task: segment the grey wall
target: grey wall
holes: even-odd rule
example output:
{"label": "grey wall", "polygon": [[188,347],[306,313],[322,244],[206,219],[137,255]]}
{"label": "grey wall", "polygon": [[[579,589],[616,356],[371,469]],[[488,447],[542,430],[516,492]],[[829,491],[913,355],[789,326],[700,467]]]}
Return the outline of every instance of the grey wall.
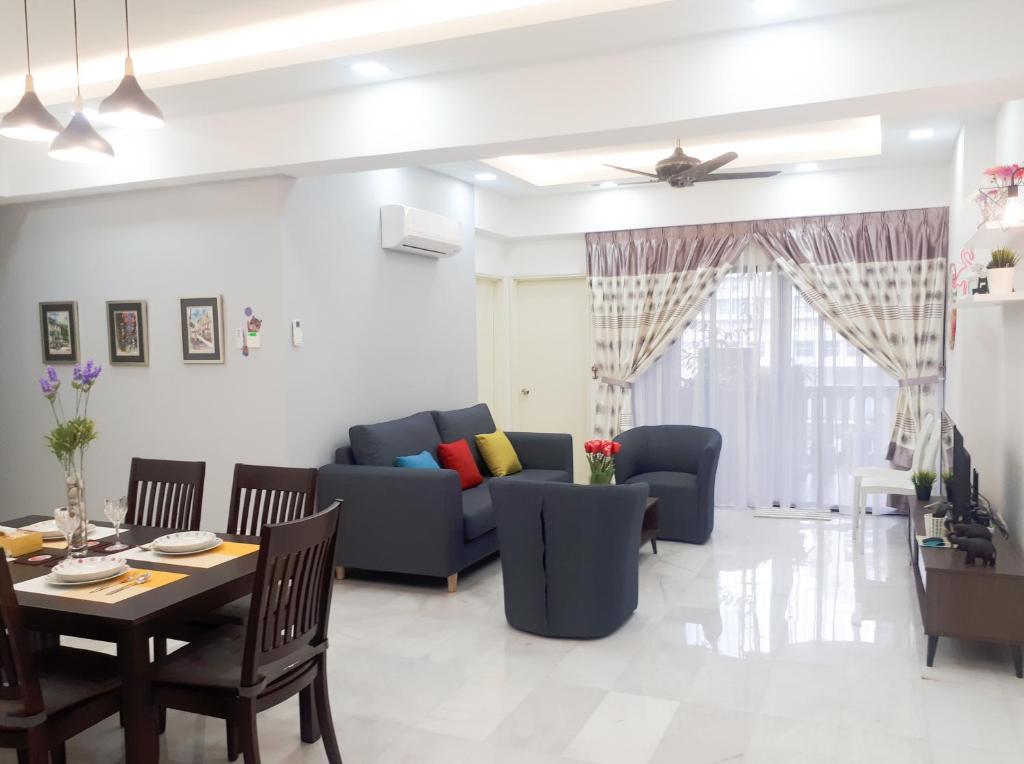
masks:
{"label": "grey wall", "polygon": [[[86,462],[90,511],[100,515],[103,498],[124,494],[131,455],[205,460],[209,463],[203,526],[216,529],[225,525],[232,464],[239,462],[317,466],[329,459],[350,425],[429,407],[469,404],[476,398],[472,242],[458,256],[441,262],[381,251],[378,242],[378,206],[400,202],[459,217],[472,239],[473,199],[469,186],[423,170],[397,170],[296,180],[271,178],[0,207],[0,436],[0,518],[47,512],[62,501],[60,469],[42,442],[52,419],[35,381],[42,371],[37,302],[72,299],[79,302],[81,355],[102,362],[106,368],[89,406],[101,433]],[[186,365],[181,362],[178,297],[223,294],[227,356],[225,365]],[[151,364],[145,368],[111,367],[108,362],[104,302],[113,299],[147,299]],[[264,320],[263,347],[243,359],[230,336],[248,305]],[[293,317],[304,319],[305,345],[291,348],[288,321]],[[71,367],[58,367],[67,378]]]}

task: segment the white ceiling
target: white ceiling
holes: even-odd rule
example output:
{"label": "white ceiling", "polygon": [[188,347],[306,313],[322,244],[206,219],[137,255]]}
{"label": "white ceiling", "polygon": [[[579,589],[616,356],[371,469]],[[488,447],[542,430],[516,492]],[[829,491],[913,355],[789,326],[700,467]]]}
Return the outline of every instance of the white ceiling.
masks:
{"label": "white ceiling", "polygon": [[[1012,27],[1024,22],[1024,7],[1016,0],[977,0],[969,7],[956,0],[797,0],[793,14],[758,16],[752,0],[334,0],[180,0],[131,2],[134,55],[141,81],[169,116],[168,128],[148,134],[106,130],[119,158],[103,168],[68,166],[48,160],[42,147],[0,142],[0,201],[231,177],[347,171],[407,165],[424,165],[472,182],[474,173],[493,170],[483,160],[509,154],[542,154],[644,144],[672,149],[675,139],[713,143],[759,132],[785,133],[812,123],[881,115],[882,147],[876,156],[823,160],[822,169],[932,163],[947,160],[964,121],[989,118],[1001,102],[1024,96],[1024,73],[1012,51],[985,42],[993,22]],[[72,80],[70,2],[31,2],[34,71],[44,99],[63,119]],[[122,74],[122,7],[118,0],[79,0],[87,100],[95,104]],[[0,2],[0,110],[19,98],[23,71],[20,3]],[[512,196],[594,189],[591,181],[543,189],[499,172],[491,188]],[[382,81],[359,77],[348,66],[358,60],[378,60],[392,70]],[[935,128],[934,139],[912,144],[905,132],[921,125]],[[339,23],[357,13],[368,14],[377,26]],[[791,154],[777,168],[789,173],[800,156]],[[956,46],[936,45],[938,39],[958,39]]]}

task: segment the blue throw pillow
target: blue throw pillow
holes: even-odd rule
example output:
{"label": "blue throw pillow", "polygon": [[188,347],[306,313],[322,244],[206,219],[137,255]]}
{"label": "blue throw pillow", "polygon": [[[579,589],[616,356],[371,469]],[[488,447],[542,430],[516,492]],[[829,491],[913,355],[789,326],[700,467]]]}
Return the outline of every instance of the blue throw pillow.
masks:
{"label": "blue throw pillow", "polygon": [[417,455],[401,456],[395,458],[395,466],[405,468],[428,469],[440,469],[439,465],[429,451],[424,450]]}

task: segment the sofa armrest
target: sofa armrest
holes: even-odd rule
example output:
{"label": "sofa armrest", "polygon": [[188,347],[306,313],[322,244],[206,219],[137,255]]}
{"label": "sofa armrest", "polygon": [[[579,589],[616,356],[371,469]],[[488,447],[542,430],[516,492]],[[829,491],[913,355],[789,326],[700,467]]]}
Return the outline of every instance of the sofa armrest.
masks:
{"label": "sofa armrest", "polygon": [[318,480],[318,501],[322,508],[336,499],[343,500],[336,556],[337,564],[348,567],[445,577],[458,570],[463,537],[462,491],[457,473],[451,470],[427,470],[358,465],[330,464],[320,468]]}
{"label": "sofa armrest", "polygon": [[524,468],[560,470],[568,472],[571,478],[573,471],[573,448],[571,435],[566,434],[515,432],[505,432]]}

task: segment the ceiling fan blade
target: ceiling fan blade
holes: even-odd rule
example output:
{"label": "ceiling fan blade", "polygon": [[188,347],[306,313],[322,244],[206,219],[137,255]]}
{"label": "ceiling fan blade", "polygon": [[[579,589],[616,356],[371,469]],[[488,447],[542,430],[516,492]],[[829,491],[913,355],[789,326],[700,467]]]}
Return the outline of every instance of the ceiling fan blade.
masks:
{"label": "ceiling fan blade", "polygon": [[607,164],[602,165],[604,166],[621,171],[635,174],[657,179],[659,179],[656,174],[624,167]]}
{"label": "ceiling fan blade", "polygon": [[701,182],[721,180],[729,180],[771,177],[780,174],[781,171],[761,171],[759,172],[744,172],[722,173],[716,173],[700,177],[694,178],[694,182]]}
{"label": "ceiling fan blade", "polygon": [[699,164],[687,170],[680,175],[696,179],[703,175],[713,172],[738,158],[738,154],[734,152],[728,152],[715,158]]}

